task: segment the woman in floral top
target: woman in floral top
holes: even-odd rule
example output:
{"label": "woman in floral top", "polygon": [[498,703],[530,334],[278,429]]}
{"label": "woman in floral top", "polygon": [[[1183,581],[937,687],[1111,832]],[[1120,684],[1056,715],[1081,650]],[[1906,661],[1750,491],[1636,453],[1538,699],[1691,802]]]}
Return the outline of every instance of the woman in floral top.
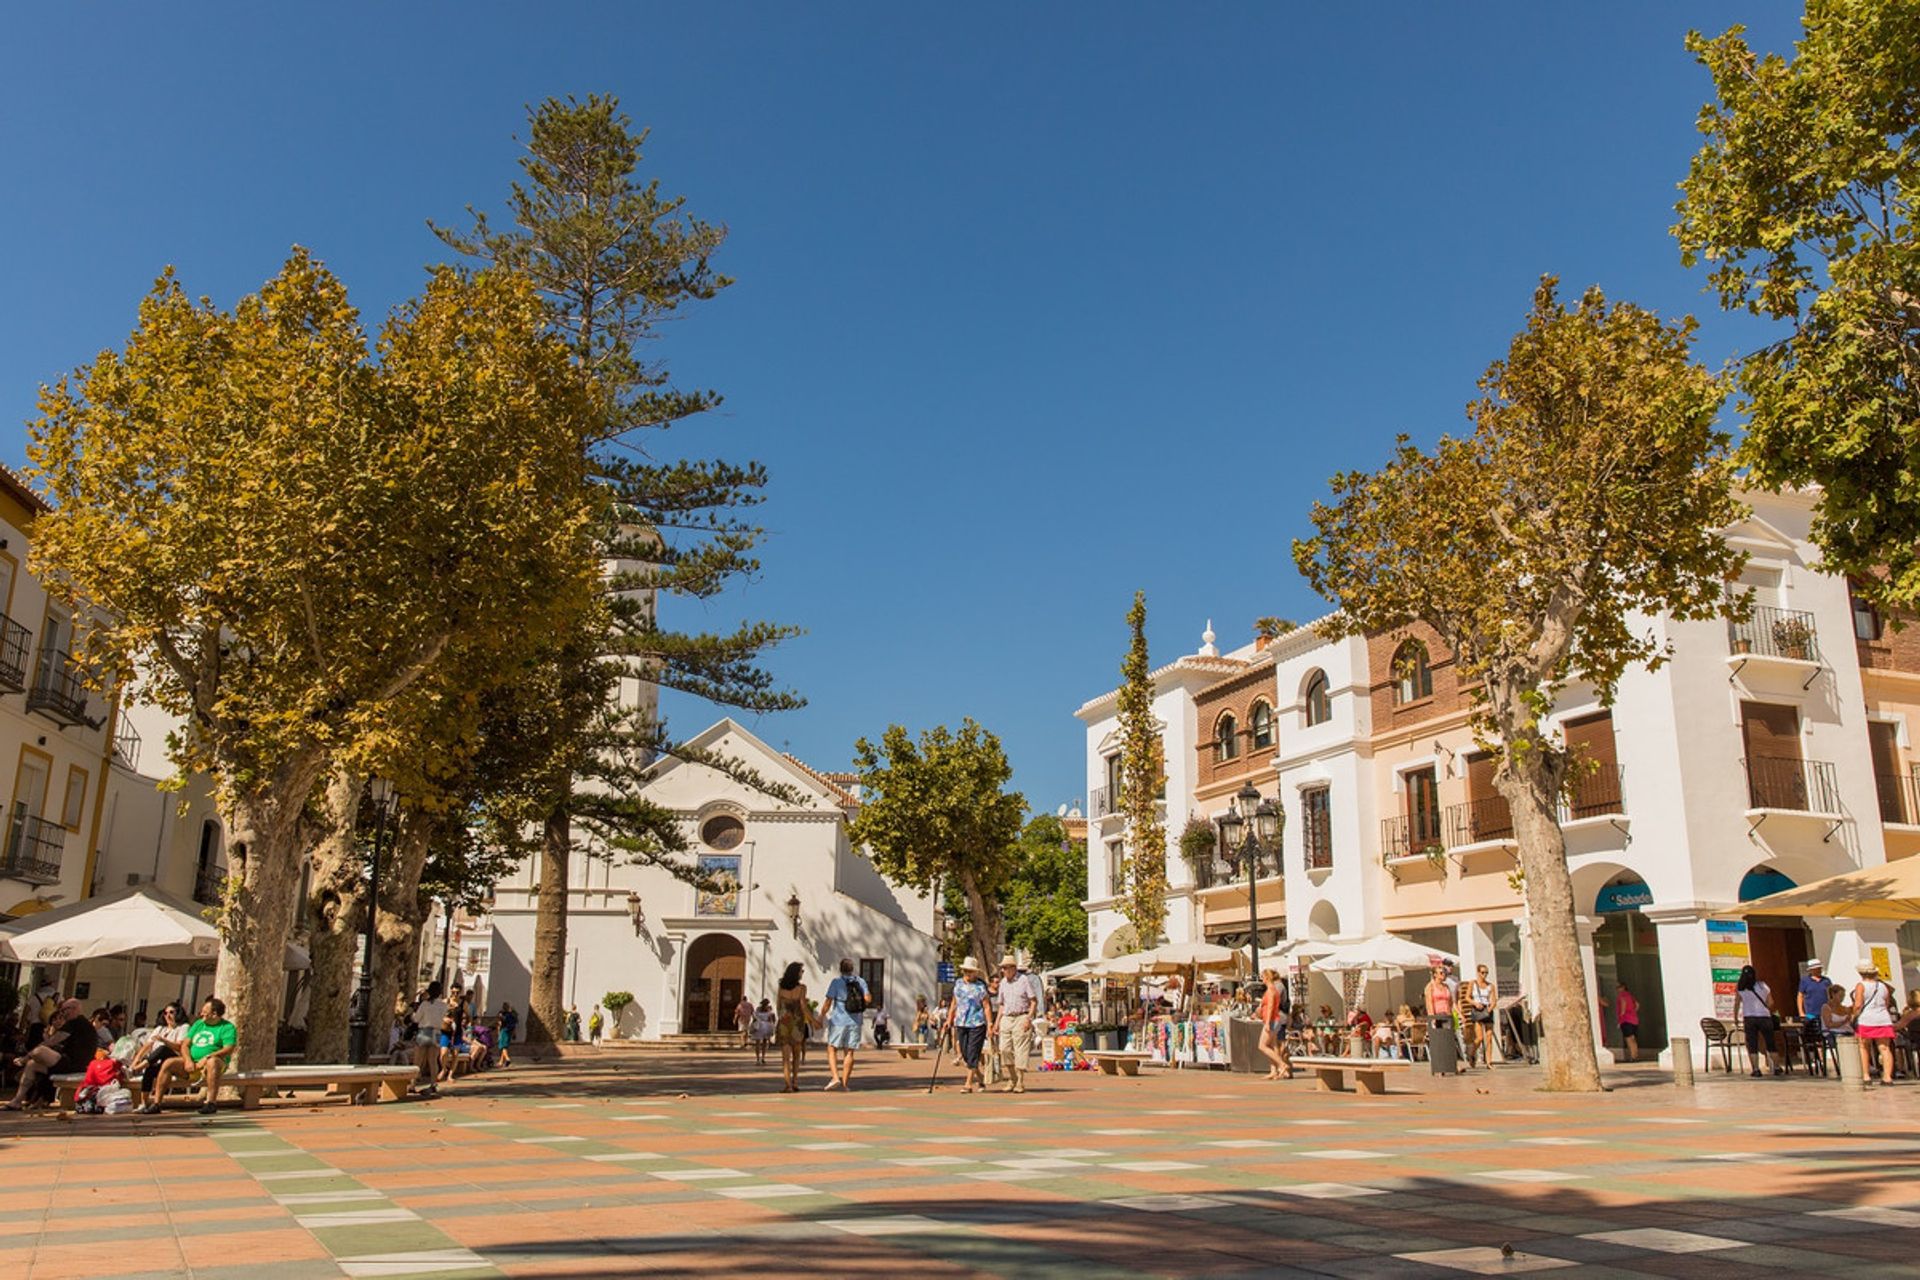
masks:
{"label": "woman in floral top", "polygon": [[983,1086],[980,1077],[980,1061],[992,1018],[989,989],[981,977],[982,971],[974,957],[968,955],[960,966],[962,977],[955,985],[949,1008],[948,1023],[956,1039],[958,1052],[968,1071],[963,1092],[972,1093]]}

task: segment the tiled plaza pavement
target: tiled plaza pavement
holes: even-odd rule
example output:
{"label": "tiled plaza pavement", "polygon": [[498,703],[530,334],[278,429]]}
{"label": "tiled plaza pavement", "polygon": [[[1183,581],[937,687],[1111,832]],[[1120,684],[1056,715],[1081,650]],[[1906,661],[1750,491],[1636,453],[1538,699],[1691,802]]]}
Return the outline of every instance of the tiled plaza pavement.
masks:
{"label": "tiled plaza pavement", "polygon": [[1444,1082],[1415,1071],[1385,1100],[1317,1094],[1306,1080],[1281,1085],[1217,1072],[1149,1072],[1136,1079],[1040,1075],[1022,1098],[925,1091],[929,1067],[867,1053],[851,1094],[825,1093],[817,1062],[807,1092],[782,1096],[773,1068],[755,1069],[746,1055],[606,1055],[490,1074],[428,1101],[363,1108],[285,1103],[251,1114],[9,1119],[0,1129],[0,1274],[16,1277],[244,1277],[805,1274],[820,1277],[1438,1276],[1544,1270],[1582,1276],[1920,1275],[1920,1086],[1845,1096],[1834,1082],[1725,1080],[1682,1093],[1653,1071],[1617,1071],[1606,1097],[1546,1096],[1519,1067]]}

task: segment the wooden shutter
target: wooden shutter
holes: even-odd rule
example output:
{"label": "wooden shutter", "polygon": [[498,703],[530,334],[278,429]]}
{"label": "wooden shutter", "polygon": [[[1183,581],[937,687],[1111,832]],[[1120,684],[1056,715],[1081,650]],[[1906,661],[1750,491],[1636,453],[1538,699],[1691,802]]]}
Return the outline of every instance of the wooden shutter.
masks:
{"label": "wooden shutter", "polygon": [[1570,753],[1576,757],[1598,762],[1605,770],[1617,765],[1617,753],[1611,712],[1603,712],[1564,723],[1564,734]]}
{"label": "wooden shutter", "polygon": [[1798,711],[1790,705],[1743,702],[1741,707],[1743,740],[1749,758],[1802,759]]}

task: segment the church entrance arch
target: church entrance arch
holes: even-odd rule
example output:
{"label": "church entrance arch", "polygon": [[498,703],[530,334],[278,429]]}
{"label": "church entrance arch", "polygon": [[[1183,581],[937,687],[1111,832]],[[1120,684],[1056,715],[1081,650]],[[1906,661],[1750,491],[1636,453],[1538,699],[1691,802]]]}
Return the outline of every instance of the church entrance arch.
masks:
{"label": "church entrance arch", "polygon": [[732,1030],[734,1010],[744,991],[746,963],[745,947],[739,939],[725,933],[709,933],[696,938],[686,951],[681,1028],[683,1032],[708,1033]]}

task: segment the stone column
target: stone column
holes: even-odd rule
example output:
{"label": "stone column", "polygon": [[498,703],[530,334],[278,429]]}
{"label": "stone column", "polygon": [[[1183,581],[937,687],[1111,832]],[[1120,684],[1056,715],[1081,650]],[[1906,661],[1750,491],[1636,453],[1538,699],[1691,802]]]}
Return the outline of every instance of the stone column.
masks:
{"label": "stone column", "polygon": [[1575,923],[1589,1010],[1594,1026],[1596,1049],[1607,1053],[1607,1044],[1598,1001],[1597,972],[1594,945],[1594,935],[1601,922],[1596,917],[1576,916]]}
{"label": "stone column", "polygon": [[661,980],[663,995],[660,1029],[662,1036],[680,1032],[682,977],[681,971],[686,953],[686,934],[682,931],[670,931],[665,935],[667,940],[667,954],[662,964]]}

